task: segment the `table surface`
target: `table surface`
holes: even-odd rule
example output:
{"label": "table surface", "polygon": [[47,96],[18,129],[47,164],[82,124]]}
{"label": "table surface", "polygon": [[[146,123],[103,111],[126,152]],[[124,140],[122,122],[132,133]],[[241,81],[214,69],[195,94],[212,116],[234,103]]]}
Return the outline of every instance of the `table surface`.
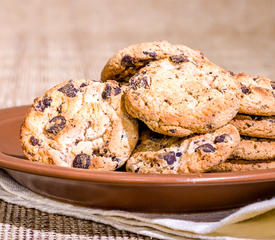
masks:
{"label": "table surface", "polygon": [[[229,0],[222,1],[216,0],[168,0],[143,0],[137,1],[117,0],[80,0],[38,1],[2,0],[0,10],[0,108],[18,105],[30,104],[35,96],[42,95],[45,90],[61,81],[73,78],[84,78],[99,79],[101,69],[106,61],[111,56],[119,49],[138,42],[158,40],[166,40],[176,43],[182,43],[194,48],[202,49],[208,58],[227,69],[236,72],[244,72],[263,75],[275,79],[275,63],[274,59],[275,49],[275,0],[243,0],[239,1]],[[41,237],[50,238],[57,238],[61,236],[69,239],[71,234],[74,238],[113,239],[147,239],[141,236],[117,230],[109,226],[64,216],[49,214],[32,209],[28,209],[0,201],[0,239],[10,239],[20,235]]]}

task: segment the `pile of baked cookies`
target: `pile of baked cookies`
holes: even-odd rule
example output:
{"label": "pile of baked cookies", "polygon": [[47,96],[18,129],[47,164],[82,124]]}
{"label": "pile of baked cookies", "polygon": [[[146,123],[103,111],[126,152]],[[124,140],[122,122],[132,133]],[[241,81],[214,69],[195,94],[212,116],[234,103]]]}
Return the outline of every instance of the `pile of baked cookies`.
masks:
{"label": "pile of baked cookies", "polygon": [[275,82],[259,75],[237,74],[227,71],[208,60],[201,51],[191,49],[183,45],[174,45],[165,41],[135,44],[119,51],[107,63],[101,73],[101,81],[87,80],[70,80],[59,84],[46,92],[44,96],[35,99],[33,105],[29,110],[21,127],[21,138],[23,150],[27,158],[33,161],[61,166],[87,169],[108,170],[115,170],[125,166],[127,171],[138,173],[171,173],[176,174],[225,171],[235,171],[271,168],[275,167]]}

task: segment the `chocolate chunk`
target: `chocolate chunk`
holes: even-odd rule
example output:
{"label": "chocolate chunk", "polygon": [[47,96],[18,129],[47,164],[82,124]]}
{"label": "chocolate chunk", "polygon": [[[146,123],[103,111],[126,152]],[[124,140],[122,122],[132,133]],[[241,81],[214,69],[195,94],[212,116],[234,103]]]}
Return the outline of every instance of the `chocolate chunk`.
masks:
{"label": "chocolate chunk", "polygon": [[113,161],[119,162],[119,159],[115,156],[113,156],[112,158],[112,162]]}
{"label": "chocolate chunk", "polygon": [[79,86],[82,88],[88,86],[86,83],[83,83]]}
{"label": "chocolate chunk", "polygon": [[57,134],[59,132],[65,127],[66,123],[66,119],[62,116],[57,116],[53,118],[49,121],[50,125],[46,130],[48,132],[53,134]]}
{"label": "chocolate chunk", "polygon": [[62,112],[62,104],[57,107],[57,111],[60,115]]}
{"label": "chocolate chunk", "polygon": [[136,90],[139,88],[141,88],[148,89],[149,87],[150,80],[148,75],[140,74],[135,74],[134,76],[130,78],[130,81],[129,79],[131,89]]}
{"label": "chocolate chunk", "polygon": [[248,93],[249,95],[250,91],[245,85],[241,84],[242,85],[241,89],[243,93],[247,95]]}
{"label": "chocolate chunk", "polygon": [[172,165],[176,160],[176,156],[175,152],[171,151],[167,153],[159,154],[159,155],[158,157],[165,160],[168,164],[168,165]]}
{"label": "chocolate chunk", "polygon": [[156,52],[153,52],[143,51],[143,54],[147,55],[153,59],[154,60],[158,59],[157,58],[157,56]]}
{"label": "chocolate chunk", "polygon": [[169,58],[172,62],[177,63],[188,62],[189,61],[187,57],[183,54],[179,55],[170,56]]}
{"label": "chocolate chunk", "polygon": [[135,63],[134,58],[131,57],[127,55],[126,55],[122,58],[121,63],[121,65],[127,67],[133,67],[135,66],[134,61]]}
{"label": "chocolate chunk", "polygon": [[272,89],[275,89],[275,81],[271,81],[271,85]]}
{"label": "chocolate chunk", "polygon": [[229,136],[230,138],[229,134],[223,134],[221,135],[216,137],[214,141],[215,144],[218,143],[224,142],[226,137]]}
{"label": "chocolate chunk", "polygon": [[52,99],[49,97],[44,97],[43,99],[38,101],[38,104],[34,107],[36,111],[40,111],[42,112],[51,105]]}
{"label": "chocolate chunk", "polygon": [[176,132],[176,129],[170,129],[169,132],[174,133]]}
{"label": "chocolate chunk", "polygon": [[90,158],[90,156],[88,154],[82,153],[77,155],[76,156],[73,161],[73,167],[75,168],[79,168],[88,169],[91,163]]}
{"label": "chocolate chunk", "polygon": [[112,87],[108,84],[106,84],[106,86],[102,94],[102,98],[105,99],[109,98],[111,95]]}
{"label": "chocolate chunk", "polygon": [[176,157],[181,157],[182,155],[182,153],[181,152],[177,152],[176,155]]}
{"label": "chocolate chunk", "polygon": [[34,146],[39,145],[39,140],[37,139],[33,136],[31,136],[30,139],[30,143]]}
{"label": "chocolate chunk", "polygon": [[208,143],[205,144],[201,145],[195,149],[195,151],[200,150],[201,150],[208,153],[208,152],[211,153],[215,152],[216,150],[217,149],[210,144]]}
{"label": "chocolate chunk", "polygon": [[231,76],[234,76],[235,75],[234,72],[230,71],[229,72]]}
{"label": "chocolate chunk", "polygon": [[121,93],[121,88],[118,86],[117,85],[114,89],[114,94],[115,96]]}
{"label": "chocolate chunk", "polygon": [[63,93],[69,97],[71,98],[76,97],[76,95],[79,90],[77,88],[76,89],[72,83],[69,83],[64,86],[58,89],[58,91],[59,91]]}
{"label": "chocolate chunk", "polygon": [[135,169],[135,173],[138,173],[140,168],[138,167],[139,168]]}

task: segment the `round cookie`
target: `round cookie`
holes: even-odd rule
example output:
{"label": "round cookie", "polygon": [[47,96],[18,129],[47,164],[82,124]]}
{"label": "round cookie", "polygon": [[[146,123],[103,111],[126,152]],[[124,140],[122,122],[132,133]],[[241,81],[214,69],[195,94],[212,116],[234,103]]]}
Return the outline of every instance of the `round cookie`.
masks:
{"label": "round cookie", "polygon": [[229,172],[248,171],[255,170],[268,169],[275,168],[275,161],[266,160],[268,161],[260,160],[255,160],[251,161],[245,160],[229,160],[225,162],[220,164],[213,167],[210,172]]}
{"label": "round cookie", "polygon": [[241,135],[253,137],[266,138],[275,139],[275,117],[273,116],[269,117],[250,115],[238,114],[230,123],[236,127],[239,131]]}
{"label": "round cookie", "polygon": [[150,63],[150,65],[140,69],[129,81],[130,86],[125,95],[125,105],[128,113],[132,116],[141,120],[152,130],[159,133],[171,136],[183,137],[195,133],[207,133],[225,125],[237,114],[239,107],[239,101],[238,97],[241,91],[239,83],[232,77],[231,73],[221,68],[207,60],[196,60],[191,57],[184,55],[175,55],[168,58],[156,61]]}
{"label": "round cookie", "polygon": [[241,97],[239,113],[255,115],[270,116],[275,115],[275,82],[269,79],[262,76],[256,75],[250,75],[243,73],[235,75],[236,79],[240,82],[241,86],[242,93]]}
{"label": "round cookie", "polygon": [[203,54],[198,50],[194,50],[183,45],[173,45],[166,41],[156,41],[154,42],[148,42],[132,45],[117,52],[113,57],[108,60],[101,73],[101,80],[104,81],[111,79],[119,81],[128,81],[130,77],[134,75],[138,70],[146,65],[152,61],[154,61],[165,58],[172,55],[177,55],[182,54],[191,55],[195,58],[204,58]]}
{"label": "round cookie", "polygon": [[181,138],[164,136],[153,132],[149,133],[148,131],[142,134],[141,138],[141,142],[134,151],[131,157],[127,162],[126,169],[129,172],[143,173],[176,174],[193,173],[206,172],[214,166],[225,161],[232,153],[234,149],[239,143],[240,138],[237,129],[232,125],[227,125],[213,132],[203,135],[199,135],[191,138],[179,139]]}
{"label": "round cookie", "polygon": [[138,123],[127,114],[124,107],[122,95],[124,91],[115,81],[109,81],[105,83],[87,80],[71,80],[62,83],[54,87],[45,93],[45,95],[34,100],[34,104],[27,113],[21,129],[21,139],[23,151],[27,158],[33,161],[61,166],[90,169],[114,170],[122,166],[129,157],[137,142],[138,138]]}
{"label": "round cookie", "polygon": [[233,159],[256,160],[270,160],[275,159],[275,141],[270,139],[251,138],[247,137],[242,137],[240,143],[236,148],[233,153],[231,157]]}

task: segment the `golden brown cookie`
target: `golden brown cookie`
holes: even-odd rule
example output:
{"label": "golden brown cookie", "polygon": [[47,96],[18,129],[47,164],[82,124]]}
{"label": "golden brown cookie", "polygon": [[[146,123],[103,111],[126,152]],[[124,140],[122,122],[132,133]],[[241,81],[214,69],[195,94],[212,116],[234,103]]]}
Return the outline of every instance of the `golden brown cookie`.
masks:
{"label": "golden brown cookie", "polygon": [[154,42],[148,42],[135,44],[123,49],[119,51],[111,58],[108,61],[104,67],[101,74],[101,80],[104,81],[111,79],[119,81],[128,81],[130,77],[134,75],[141,68],[153,61],[159,60],[174,55],[186,54],[187,55],[192,55],[197,58],[202,58],[204,57],[200,51],[191,49],[183,45],[173,45],[166,41],[156,41]]}
{"label": "golden brown cookie", "polygon": [[248,171],[255,170],[268,169],[275,168],[275,161],[267,160],[252,160],[254,161],[244,160],[239,159],[237,160],[228,160],[225,162],[215,166],[211,169],[211,172],[231,172]]}
{"label": "golden brown cookie", "polygon": [[175,55],[168,58],[152,62],[147,66],[140,69],[129,81],[130,87],[125,96],[125,105],[128,113],[132,116],[142,121],[152,130],[159,133],[171,136],[183,137],[195,133],[207,133],[225,125],[237,114],[239,107],[239,103],[240,87],[238,82],[234,79],[230,73],[207,60],[197,60],[191,56],[185,55]]}
{"label": "golden brown cookie", "polygon": [[214,166],[225,161],[232,153],[234,149],[239,143],[240,138],[237,129],[232,125],[227,125],[211,133],[200,135],[190,138],[181,139],[176,137],[170,137],[147,131],[141,135],[141,143],[136,148],[131,157],[127,162],[126,167],[127,171],[131,172],[142,173],[180,174],[191,173],[206,172]]}
{"label": "golden brown cookie", "polygon": [[236,127],[239,131],[241,135],[253,137],[275,139],[275,116],[270,116],[270,117],[251,115],[237,114],[236,116],[230,123]]}
{"label": "golden brown cookie", "polygon": [[243,137],[242,135],[241,139],[240,144],[237,146],[232,155],[231,158],[235,159],[256,160],[270,160],[275,159],[275,140],[269,139],[253,138],[247,137]]}
{"label": "golden brown cookie", "polygon": [[262,76],[256,75],[249,75],[244,73],[240,73],[235,76],[238,81],[240,82],[241,86],[242,93],[241,97],[239,113],[255,115],[270,116],[275,115],[275,82],[269,79]]}
{"label": "golden brown cookie", "polygon": [[21,130],[21,138],[23,150],[28,159],[39,162],[61,166],[89,169],[94,169],[113,170],[123,165],[130,155],[135,146],[138,139],[138,123],[125,112],[122,96],[124,89],[119,86],[117,82],[113,81],[109,81],[105,83],[87,80],[70,80],[60,84],[47,91],[44,96],[35,99],[33,105],[28,112],[23,123]]}

